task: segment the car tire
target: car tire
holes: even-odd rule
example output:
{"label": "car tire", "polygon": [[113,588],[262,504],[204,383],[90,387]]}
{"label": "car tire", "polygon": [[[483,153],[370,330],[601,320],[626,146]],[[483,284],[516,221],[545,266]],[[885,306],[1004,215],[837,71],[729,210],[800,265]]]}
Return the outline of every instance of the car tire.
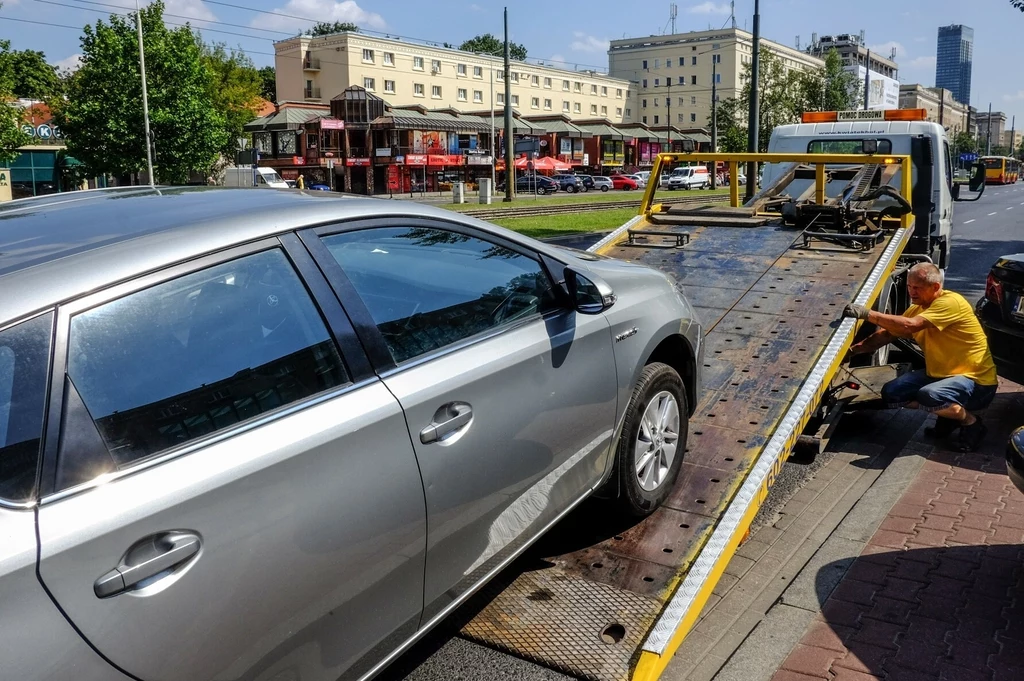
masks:
{"label": "car tire", "polygon": [[607,192],[609,189],[610,188],[606,186],[602,186],[601,189],[602,192]]}
{"label": "car tire", "polygon": [[[636,517],[646,516],[658,508],[669,496],[679,472],[686,447],[688,427],[688,413],[685,388],[679,374],[671,367],[658,361],[645,366],[634,388],[627,406],[622,430],[616,450],[616,468],[620,485],[619,505],[625,514]],[[674,447],[670,452],[668,448],[674,436]]]}
{"label": "car tire", "polygon": [[570,185],[566,187],[566,192],[572,194],[570,193],[574,193],[577,191],[575,187],[571,185]]}

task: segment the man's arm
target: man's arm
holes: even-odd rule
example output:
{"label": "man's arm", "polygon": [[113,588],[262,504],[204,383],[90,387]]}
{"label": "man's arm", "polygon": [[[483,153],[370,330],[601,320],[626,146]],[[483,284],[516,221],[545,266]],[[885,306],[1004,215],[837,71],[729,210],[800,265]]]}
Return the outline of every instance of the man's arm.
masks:
{"label": "man's arm", "polygon": [[878,329],[871,335],[860,342],[852,345],[849,351],[852,354],[863,354],[870,353],[890,343],[894,340],[894,336],[889,332],[883,329]]}
{"label": "man's arm", "polygon": [[871,310],[865,306],[852,304],[845,307],[843,311],[843,317],[851,317],[865,320],[875,325],[897,337],[910,337],[914,334],[923,330],[936,328],[930,321],[920,315],[909,318],[897,315],[890,315]]}

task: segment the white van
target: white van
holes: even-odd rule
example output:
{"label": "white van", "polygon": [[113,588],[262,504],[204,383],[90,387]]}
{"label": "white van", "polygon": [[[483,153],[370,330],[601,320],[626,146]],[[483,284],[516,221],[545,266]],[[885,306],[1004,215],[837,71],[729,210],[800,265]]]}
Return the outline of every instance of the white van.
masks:
{"label": "white van", "polygon": [[668,190],[682,189],[703,189],[710,186],[710,176],[707,167],[702,165],[676,168],[669,176],[665,185]]}
{"label": "white van", "polygon": [[225,170],[224,186],[235,187],[251,187],[255,186],[265,188],[288,188],[288,184],[283,179],[273,168],[259,167],[254,170],[252,167],[230,167]]}
{"label": "white van", "polygon": [[[953,167],[949,141],[942,126],[925,120],[927,113],[923,110],[856,111],[850,112],[816,112],[805,114],[803,123],[779,126],[773,131],[768,148],[769,153],[865,153],[865,141],[869,148],[877,146],[877,154],[910,155],[913,164],[912,193],[916,228],[906,252],[927,255],[941,268],[945,269],[949,263],[954,200],[971,200],[954,198]],[[765,167],[761,187],[769,188],[791,164],[769,164]],[[846,182],[834,182],[826,188],[827,195],[835,197]],[[801,185],[799,180],[790,185],[790,192],[799,192]],[[891,184],[899,189],[901,180],[898,172]]]}

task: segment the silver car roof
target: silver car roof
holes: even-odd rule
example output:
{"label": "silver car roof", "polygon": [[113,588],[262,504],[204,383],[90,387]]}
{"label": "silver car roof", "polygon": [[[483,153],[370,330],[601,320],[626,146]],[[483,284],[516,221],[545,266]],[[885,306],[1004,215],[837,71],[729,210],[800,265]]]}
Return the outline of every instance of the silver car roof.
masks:
{"label": "silver car roof", "polygon": [[523,241],[519,234],[456,213],[408,201],[397,201],[333,193],[255,188],[189,187],[159,188],[137,187],[66,193],[0,203],[0,326],[91,291],[204,254],[301,228],[361,218],[400,216],[439,218],[486,229],[502,237]]}

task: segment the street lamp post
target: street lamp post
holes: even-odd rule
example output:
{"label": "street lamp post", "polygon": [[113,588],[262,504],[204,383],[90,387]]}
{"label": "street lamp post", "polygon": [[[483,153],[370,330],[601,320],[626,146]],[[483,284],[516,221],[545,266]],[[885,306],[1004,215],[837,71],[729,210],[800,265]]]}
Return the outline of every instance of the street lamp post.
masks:
{"label": "street lamp post", "polygon": [[[759,142],[758,138],[759,130],[759,73],[760,25],[759,0],[754,0],[751,77],[751,93],[749,98],[748,121],[748,153],[754,153],[758,151]],[[747,174],[746,201],[752,199],[755,193],[757,168],[756,163],[750,162],[747,168]]]}
{"label": "street lamp post", "polygon": [[138,0],[136,0],[136,18],[139,49],[140,66],[145,136],[146,157],[149,182],[150,186],[154,186],[152,151],[151,144],[153,144],[150,130],[146,73],[144,57],[144,49],[141,12]]}

